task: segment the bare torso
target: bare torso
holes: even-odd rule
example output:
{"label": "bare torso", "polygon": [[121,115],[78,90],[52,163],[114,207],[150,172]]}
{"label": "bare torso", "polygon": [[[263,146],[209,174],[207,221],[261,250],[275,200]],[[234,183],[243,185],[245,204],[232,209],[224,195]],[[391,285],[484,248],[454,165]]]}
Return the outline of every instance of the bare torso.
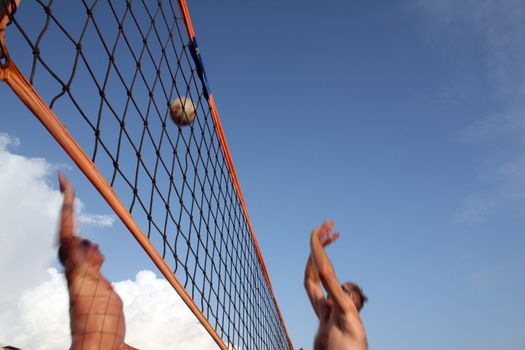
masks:
{"label": "bare torso", "polygon": [[110,284],[99,272],[84,263],[80,263],[67,273],[68,286],[70,295],[70,309],[72,340],[71,349],[120,349],[124,341],[125,325],[121,298],[115,293]]}
{"label": "bare torso", "polygon": [[327,302],[321,315],[319,328],[314,341],[314,350],[367,350],[367,342],[364,328],[358,315],[343,315],[335,310]]}
{"label": "bare torso", "polygon": [[100,269],[104,261],[104,257],[98,249],[98,244],[93,243],[86,239],[74,234],[75,228],[75,216],[73,211],[75,196],[73,188],[67,179],[59,172],[59,182],[61,191],[64,195],[64,199],[61,214],[59,233],[60,243],[58,254],[60,261],[64,266],[68,286],[70,301],[70,321],[72,341],[71,349],[76,350],[106,349],[110,350],[119,349],[136,349],[124,343],[125,329],[125,324],[122,301],[113,289],[111,285],[101,274]]}

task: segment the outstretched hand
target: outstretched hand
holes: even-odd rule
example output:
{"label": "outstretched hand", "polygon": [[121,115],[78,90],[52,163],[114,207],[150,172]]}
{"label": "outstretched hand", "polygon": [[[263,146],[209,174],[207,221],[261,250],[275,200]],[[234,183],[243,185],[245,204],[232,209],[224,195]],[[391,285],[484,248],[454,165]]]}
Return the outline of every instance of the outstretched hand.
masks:
{"label": "outstretched hand", "polygon": [[328,245],[337,240],[340,236],[340,232],[332,232],[336,223],[332,220],[325,220],[325,222],[320,226],[314,229],[312,233],[312,236],[316,237],[322,245],[324,247]]}
{"label": "outstretched hand", "polygon": [[59,172],[58,175],[60,190],[64,195],[63,200],[63,204],[61,212],[61,220],[59,234],[60,240],[62,240],[73,236],[75,229],[75,221],[73,208],[75,197],[74,189],[68,180],[63,174]]}
{"label": "outstretched hand", "polygon": [[64,204],[73,204],[74,198],[75,196],[73,188],[68,179],[60,172],[58,172],[58,175],[60,190],[64,195]]}

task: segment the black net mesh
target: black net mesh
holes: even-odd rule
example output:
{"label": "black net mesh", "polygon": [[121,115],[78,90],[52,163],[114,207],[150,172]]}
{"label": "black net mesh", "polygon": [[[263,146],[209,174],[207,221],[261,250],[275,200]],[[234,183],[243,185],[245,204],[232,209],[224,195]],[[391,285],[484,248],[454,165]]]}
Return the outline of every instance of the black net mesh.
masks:
{"label": "black net mesh", "polygon": [[[124,204],[218,334],[229,347],[243,349],[288,349],[289,343],[269,286],[264,275],[240,200],[235,190],[226,160],[211,113],[205,84],[176,1],[131,0],[97,1],[78,0],[58,1],[25,0],[21,3],[6,31],[6,42],[11,58],[89,156]],[[169,102],[181,97],[189,97],[196,106],[196,119],[189,126],[179,126],[171,120]],[[10,0],[0,0],[1,7]]]}

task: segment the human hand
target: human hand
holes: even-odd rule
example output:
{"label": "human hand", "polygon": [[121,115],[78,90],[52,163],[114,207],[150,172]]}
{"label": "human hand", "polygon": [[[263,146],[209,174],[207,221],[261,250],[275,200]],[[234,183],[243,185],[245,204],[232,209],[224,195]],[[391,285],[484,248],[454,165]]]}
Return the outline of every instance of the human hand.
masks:
{"label": "human hand", "polygon": [[64,206],[68,205],[72,206],[74,201],[75,195],[74,190],[68,179],[60,172],[58,172],[58,178],[59,182],[60,190],[64,195],[64,199],[63,200]]}
{"label": "human hand", "polygon": [[323,224],[313,230],[312,235],[317,238],[323,247],[328,245],[337,240],[340,236],[340,232],[332,232],[336,223],[332,220],[325,220]]}

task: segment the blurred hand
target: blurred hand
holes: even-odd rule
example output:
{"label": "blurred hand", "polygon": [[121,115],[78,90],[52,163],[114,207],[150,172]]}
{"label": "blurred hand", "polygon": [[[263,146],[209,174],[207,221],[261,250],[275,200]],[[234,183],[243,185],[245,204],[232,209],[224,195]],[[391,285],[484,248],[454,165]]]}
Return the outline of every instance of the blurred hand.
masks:
{"label": "blurred hand", "polygon": [[340,232],[333,232],[335,224],[333,220],[325,220],[323,224],[313,230],[312,235],[317,238],[322,245],[324,247],[328,245],[337,240],[340,236]]}

